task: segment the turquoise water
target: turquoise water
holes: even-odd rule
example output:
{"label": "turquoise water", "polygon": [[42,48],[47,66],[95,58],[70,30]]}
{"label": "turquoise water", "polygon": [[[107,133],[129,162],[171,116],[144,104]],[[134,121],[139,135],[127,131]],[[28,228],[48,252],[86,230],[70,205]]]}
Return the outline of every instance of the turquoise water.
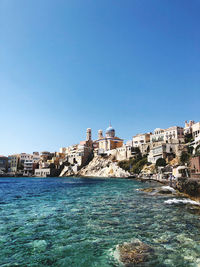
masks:
{"label": "turquoise water", "polygon": [[191,205],[170,205],[163,202],[173,197],[152,196],[135,189],[152,186],[152,183],[142,183],[138,181],[118,179],[54,178],[0,178],[0,266],[93,266],[98,267],[119,266],[113,255],[116,245],[137,238],[151,246],[155,250],[153,260],[147,266],[200,266],[200,238],[199,234],[200,224],[200,212]]}

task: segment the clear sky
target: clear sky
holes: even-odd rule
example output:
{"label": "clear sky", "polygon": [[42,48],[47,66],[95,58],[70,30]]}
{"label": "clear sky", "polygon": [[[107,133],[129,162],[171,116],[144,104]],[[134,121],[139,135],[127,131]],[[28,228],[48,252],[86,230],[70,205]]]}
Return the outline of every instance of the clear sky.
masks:
{"label": "clear sky", "polygon": [[40,151],[45,150],[58,151],[61,146],[67,146],[85,139],[85,132],[88,127],[92,128],[93,139],[97,138],[97,132],[101,127],[105,132],[110,120],[116,131],[116,135],[126,140],[130,139],[133,135],[147,131],[153,131],[155,127],[165,128],[175,125],[183,126],[185,120],[200,121],[200,0],[176,0],[58,0],[0,0],[0,129],[0,154]]}

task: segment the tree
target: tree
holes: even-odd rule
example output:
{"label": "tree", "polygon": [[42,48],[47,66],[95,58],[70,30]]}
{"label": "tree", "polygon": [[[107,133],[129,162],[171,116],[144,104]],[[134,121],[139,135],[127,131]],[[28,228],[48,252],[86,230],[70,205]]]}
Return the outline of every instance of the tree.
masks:
{"label": "tree", "polygon": [[188,164],[190,160],[191,155],[187,152],[183,151],[181,154],[180,160],[181,162],[181,164],[186,164],[187,163]]}
{"label": "tree", "polygon": [[158,160],[157,158],[156,165],[157,167],[162,166],[166,166],[166,160],[163,158],[159,158]]}
{"label": "tree", "polygon": [[185,137],[185,143],[189,143],[193,141],[194,141],[192,134],[190,133],[191,134],[186,134]]}

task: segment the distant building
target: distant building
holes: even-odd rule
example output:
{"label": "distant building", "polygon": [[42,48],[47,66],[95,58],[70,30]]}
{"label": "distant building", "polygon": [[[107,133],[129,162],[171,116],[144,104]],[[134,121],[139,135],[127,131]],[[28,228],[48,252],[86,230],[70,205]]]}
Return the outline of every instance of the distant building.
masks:
{"label": "distant building", "polygon": [[8,168],[8,157],[1,155],[0,158],[0,171],[5,172],[7,172]]}
{"label": "distant building", "polygon": [[18,169],[20,157],[17,153],[16,155],[9,155],[8,158],[8,167],[9,165],[8,170],[9,172],[16,173]]}
{"label": "distant building", "polygon": [[38,177],[47,177],[51,175],[51,169],[49,168],[46,168],[42,169],[35,169],[35,176]]}

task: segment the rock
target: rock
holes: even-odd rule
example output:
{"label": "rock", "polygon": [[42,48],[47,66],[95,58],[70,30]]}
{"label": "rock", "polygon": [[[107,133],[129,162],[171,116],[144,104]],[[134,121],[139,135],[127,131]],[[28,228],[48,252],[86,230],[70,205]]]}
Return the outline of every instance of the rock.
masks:
{"label": "rock", "polygon": [[123,178],[131,176],[130,175],[130,173],[124,170],[118,166],[117,162],[112,161],[112,157],[107,157],[97,156],[93,158],[93,159],[89,164],[81,169],[77,174],[77,176],[96,177],[119,177]]}
{"label": "rock", "polygon": [[137,239],[136,239],[129,243],[125,243],[121,245],[117,245],[116,250],[117,260],[125,266],[134,266],[140,264],[144,264],[148,262],[153,252],[153,250],[151,247]]}
{"label": "rock", "polygon": [[141,191],[145,192],[159,195],[160,194],[164,195],[167,194],[167,195],[172,194],[177,194],[176,190],[169,186],[161,186],[163,187],[150,188],[138,189]]}
{"label": "rock", "polygon": [[65,166],[60,175],[58,176],[63,177],[74,176],[75,174],[71,166]]}
{"label": "rock", "polygon": [[36,240],[34,241],[33,242],[33,246],[34,250],[41,252],[46,250],[47,244],[48,243],[44,240]]}
{"label": "rock", "polygon": [[200,181],[195,179],[187,178],[179,178],[177,182],[176,181],[176,186],[177,190],[179,190],[181,192],[188,194],[190,196],[199,197],[200,199]]}

